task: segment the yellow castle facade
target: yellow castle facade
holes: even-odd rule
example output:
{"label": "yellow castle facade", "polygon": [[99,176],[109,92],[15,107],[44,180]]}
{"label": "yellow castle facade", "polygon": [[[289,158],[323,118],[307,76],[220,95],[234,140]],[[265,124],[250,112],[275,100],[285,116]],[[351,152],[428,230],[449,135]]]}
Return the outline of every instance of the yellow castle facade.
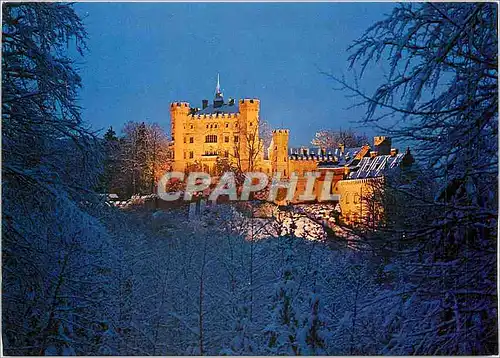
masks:
{"label": "yellow castle facade", "polygon": [[273,129],[271,143],[265,149],[263,140],[259,135],[259,120],[260,102],[258,98],[232,99],[225,101],[218,80],[213,103],[203,99],[201,108],[192,107],[186,102],[174,102],[170,104],[173,163],[173,171],[202,171],[215,175],[222,160],[243,172],[258,171],[271,175],[279,172],[281,178],[286,180],[294,172],[298,177],[296,195],[291,203],[300,203],[299,196],[305,189],[307,180],[306,172],[321,172],[313,189],[318,198],[323,185],[323,181],[327,173],[334,174],[329,193],[340,195],[340,206],[343,218],[350,222],[364,219],[368,213],[363,213],[363,198],[370,194],[371,183],[379,182],[386,170],[411,165],[413,159],[408,149],[404,154],[391,147],[391,138],[381,136],[375,137],[373,146],[367,144],[359,148],[289,148],[289,129]]}

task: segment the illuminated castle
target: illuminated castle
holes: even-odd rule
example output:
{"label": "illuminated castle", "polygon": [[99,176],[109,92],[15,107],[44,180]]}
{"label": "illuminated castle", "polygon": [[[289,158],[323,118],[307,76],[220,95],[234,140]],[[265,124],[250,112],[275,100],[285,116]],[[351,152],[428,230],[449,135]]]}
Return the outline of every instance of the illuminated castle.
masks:
{"label": "illuminated castle", "polygon": [[[264,141],[259,135],[259,113],[260,101],[255,98],[241,99],[237,101],[231,98],[225,101],[220,86],[218,77],[213,103],[203,99],[201,108],[192,108],[188,102],[174,102],[170,104],[173,163],[173,171],[189,171],[194,170],[217,174],[217,168],[221,162],[226,162],[242,171],[259,171],[271,175],[279,172],[282,178],[289,178],[292,172],[299,176],[296,193],[300,194],[305,188],[307,179],[304,173],[311,172],[318,172],[322,173],[316,182],[314,189],[318,197],[326,174],[330,172],[334,175],[331,190],[331,194],[340,194],[341,199],[340,204],[344,218],[355,221],[362,216],[361,197],[369,192],[370,182],[383,176],[386,171],[408,166],[414,161],[408,149],[404,154],[391,147],[391,138],[381,136],[375,137],[373,147],[367,144],[359,148],[289,148],[289,129],[277,129],[272,131],[272,138],[268,147],[264,149]],[[292,202],[299,202],[298,194]]]}

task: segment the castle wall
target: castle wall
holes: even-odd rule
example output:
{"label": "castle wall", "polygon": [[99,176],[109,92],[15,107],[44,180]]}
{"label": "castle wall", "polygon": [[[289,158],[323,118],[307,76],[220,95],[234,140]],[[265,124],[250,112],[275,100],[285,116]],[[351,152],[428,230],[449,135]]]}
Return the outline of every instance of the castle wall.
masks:
{"label": "castle wall", "polygon": [[[273,130],[270,148],[263,148],[258,129],[259,119],[260,101],[256,99],[243,99],[238,102],[239,113],[197,114],[192,112],[188,102],[176,102],[171,104],[172,136],[174,143],[174,171],[199,170],[213,174],[217,158],[226,158],[243,171],[262,171],[270,176],[280,172],[282,180],[289,178],[293,171],[298,177],[293,203],[305,202],[298,198],[306,191],[308,177],[304,175],[308,172],[320,172],[321,176],[315,180],[313,191],[317,201],[321,201],[321,194],[327,173],[333,173],[333,179],[329,193],[340,194],[340,205],[344,221],[351,222],[378,220],[382,215],[383,208],[367,206],[366,199],[372,195],[376,189],[380,188],[381,177],[373,178],[344,180],[349,171],[348,167],[317,168],[321,158],[313,156],[305,156],[302,160],[288,155],[289,130],[285,129]],[[364,145],[354,159],[360,160],[371,155],[384,155],[392,153],[390,137],[379,136],[374,138],[374,151],[370,152],[370,145]],[[269,159],[264,160],[264,150],[269,150]],[[409,166],[413,159],[409,158]]]}
{"label": "castle wall", "polygon": [[380,217],[382,208],[378,207],[374,208],[368,204],[367,200],[380,186],[382,180],[383,182],[383,177],[378,177],[374,178],[341,180],[336,183],[333,189],[335,193],[340,195],[340,205],[343,217],[346,222],[353,223],[363,220],[365,221],[374,219],[372,217]]}

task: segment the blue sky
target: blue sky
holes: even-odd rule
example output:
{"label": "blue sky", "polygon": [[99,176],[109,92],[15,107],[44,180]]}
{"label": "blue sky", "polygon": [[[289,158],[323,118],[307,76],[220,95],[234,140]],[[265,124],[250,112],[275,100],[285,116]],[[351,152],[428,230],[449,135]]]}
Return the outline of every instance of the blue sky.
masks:
{"label": "blue sky", "polygon": [[[335,129],[360,126],[350,122],[361,119],[364,108],[348,109],[355,101],[346,97],[347,93],[334,90],[335,85],[321,70],[336,75],[348,74],[347,47],[375,21],[383,19],[395,4],[391,3],[77,3],[74,7],[83,18],[89,35],[88,43],[89,51],[84,58],[78,60],[84,86],[80,96],[84,120],[95,129],[105,129],[111,125],[119,132],[127,120],[157,122],[168,131],[170,122],[169,105],[172,101],[187,101],[200,108],[202,98],[212,99],[218,72],[225,97],[242,98],[259,98],[261,102],[261,117],[275,127],[289,128],[291,145],[308,144],[317,130],[325,128]],[[370,70],[361,85],[369,91],[381,80],[384,72],[383,64]],[[361,126],[358,131],[371,135],[375,134],[371,128]]]}

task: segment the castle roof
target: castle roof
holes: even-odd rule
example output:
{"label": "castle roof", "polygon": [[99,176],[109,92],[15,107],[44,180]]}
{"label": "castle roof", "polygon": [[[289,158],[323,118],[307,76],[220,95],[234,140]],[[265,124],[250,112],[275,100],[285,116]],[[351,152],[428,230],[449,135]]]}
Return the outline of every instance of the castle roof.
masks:
{"label": "castle roof", "polygon": [[307,160],[316,157],[320,162],[319,167],[329,168],[340,167],[356,164],[356,155],[361,151],[362,147],[351,148],[347,148],[343,151],[339,148],[328,148],[324,150],[318,147],[294,147],[289,150],[291,158],[295,160]]}
{"label": "castle roof", "polygon": [[373,158],[366,157],[361,159],[357,166],[351,168],[351,171],[348,176],[348,179],[355,179],[368,178],[380,176],[385,174],[389,171],[399,168],[403,160],[405,153],[400,153],[393,156],[389,155],[379,155]]}
{"label": "castle roof", "polygon": [[207,106],[207,107],[196,112],[196,114],[207,114],[226,113],[230,113],[232,114],[239,113],[239,108],[237,104],[236,103],[232,105],[228,104],[229,103],[225,103],[215,108],[213,104]]}
{"label": "castle roof", "polygon": [[[323,161],[318,164],[318,169],[339,169],[347,166],[350,170],[346,179],[358,179],[378,177],[384,175],[401,167],[405,160],[405,157],[408,156],[410,162],[412,161],[410,152],[395,154],[379,155],[372,157],[368,157],[366,156],[362,158],[356,157],[362,148],[348,148],[344,153],[340,153],[340,156],[335,155],[333,160]],[[336,154],[341,151],[337,149],[334,153]]]}

